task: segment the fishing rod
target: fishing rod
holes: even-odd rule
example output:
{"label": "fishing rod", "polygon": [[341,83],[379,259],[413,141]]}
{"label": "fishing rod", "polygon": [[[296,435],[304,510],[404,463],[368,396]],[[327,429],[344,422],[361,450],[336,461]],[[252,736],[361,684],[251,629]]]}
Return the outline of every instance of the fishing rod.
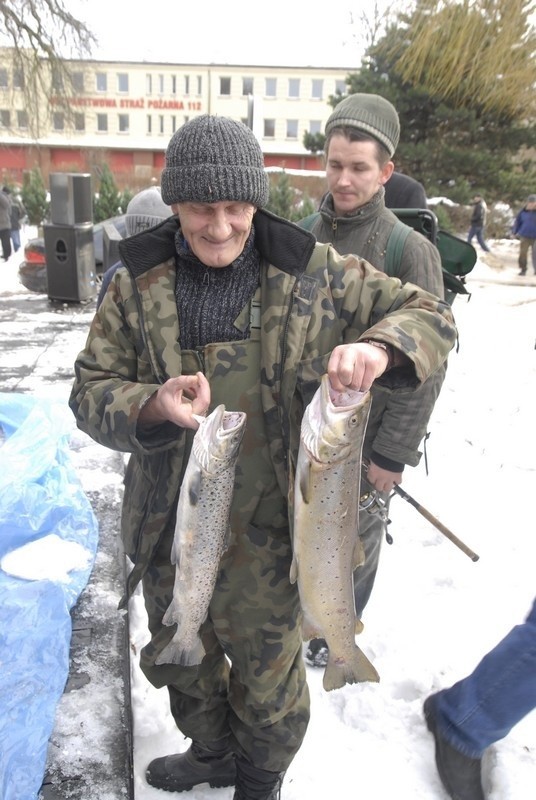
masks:
{"label": "fishing rod", "polygon": [[[479,555],[472,550],[449,529],[416,500],[398,485],[394,485],[393,492],[404,499],[417,510],[420,514],[474,562],[479,561]],[[387,517],[386,504],[375,490],[362,495],[359,502],[360,508],[371,513],[379,512],[386,526],[391,522]],[[369,465],[364,464],[365,468]]]}

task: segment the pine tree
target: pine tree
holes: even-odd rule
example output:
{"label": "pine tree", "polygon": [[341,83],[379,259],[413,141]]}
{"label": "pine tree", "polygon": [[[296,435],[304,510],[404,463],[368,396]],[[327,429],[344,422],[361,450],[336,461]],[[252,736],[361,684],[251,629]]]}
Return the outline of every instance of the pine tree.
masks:
{"label": "pine tree", "polygon": [[47,196],[41,172],[38,168],[35,168],[24,174],[23,186],[21,191],[22,201],[27,213],[29,224],[38,226],[42,225],[48,214],[49,210],[49,204],[47,200]]}
{"label": "pine tree", "polygon": [[94,201],[94,221],[99,222],[119,214],[121,210],[121,195],[118,189],[111,171],[107,164],[104,164],[101,171],[99,192]]}

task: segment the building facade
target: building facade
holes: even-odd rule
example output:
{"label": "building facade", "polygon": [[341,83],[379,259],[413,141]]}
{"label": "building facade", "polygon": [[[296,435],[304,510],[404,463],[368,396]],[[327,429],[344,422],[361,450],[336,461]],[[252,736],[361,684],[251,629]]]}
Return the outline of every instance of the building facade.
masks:
{"label": "building facade", "polygon": [[99,166],[108,164],[119,187],[137,189],[159,178],[164,162],[165,149],[173,132],[191,118],[206,113],[221,115],[244,121],[252,127],[261,145],[267,167],[306,170],[322,170],[321,158],[306,150],[303,144],[304,133],[322,133],[331,109],[329,97],[346,91],[347,68],[277,67],[218,64],[208,65],[88,61],[68,62],[72,86],[69,92],[45,102],[32,112],[25,104],[24,75],[14,68],[8,52],[0,50],[0,168],[3,182],[21,182],[25,171],[38,166],[46,182],[49,172],[98,172]]}

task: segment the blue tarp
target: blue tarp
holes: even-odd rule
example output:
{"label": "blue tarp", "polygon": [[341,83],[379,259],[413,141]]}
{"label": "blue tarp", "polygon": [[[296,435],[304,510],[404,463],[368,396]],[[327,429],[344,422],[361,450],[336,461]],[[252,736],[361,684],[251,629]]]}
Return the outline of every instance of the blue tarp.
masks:
{"label": "blue tarp", "polygon": [[48,742],[54,726],[55,711],[68,677],[71,634],[71,610],[89,579],[95,558],[98,541],[97,521],[70,460],[69,439],[73,429],[73,418],[66,404],[13,393],[0,393],[0,559],[7,553],[47,535],[55,534],[65,541],[78,543],[90,552],[86,568],[70,572],[67,582],[48,580],[28,580],[11,576],[0,569],[0,797],[4,800],[36,800],[45,772]]}

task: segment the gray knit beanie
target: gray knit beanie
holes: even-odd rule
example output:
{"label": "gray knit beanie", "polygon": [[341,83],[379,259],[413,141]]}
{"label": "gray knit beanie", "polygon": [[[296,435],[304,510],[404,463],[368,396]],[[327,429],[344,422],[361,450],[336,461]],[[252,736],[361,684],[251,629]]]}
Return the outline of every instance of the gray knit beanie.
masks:
{"label": "gray knit beanie", "polygon": [[328,119],[325,128],[326,136],[334,127],[345,126],[353,127],[373,137],[384,146],[392,157],[398,144],[400,136],[400,124],[398,115],[393,105],[384,98],[376,94],[356,93],[347,97],[338,104]]}
{"label": "gray knit beanie", "polygon": [[155,186],[143,190],[136,194],[129,202],[126,211],[125,222],[126,232],[127,236],[131,236],[157,224],[173,214],[172,209],[163,202],[160,187]]}
{"label": "gray knit beanie", "polygon": [[268,202],[269,182],[265,171],[262,151],[254,134],[245,124],[225,117],[202,115],[182,125],[174,134],[169,143],[166,153],[166,164],[161,177],[162,199],[169,204],[188,202],[213,203],[223,200],[246,202],[260,208]]}

